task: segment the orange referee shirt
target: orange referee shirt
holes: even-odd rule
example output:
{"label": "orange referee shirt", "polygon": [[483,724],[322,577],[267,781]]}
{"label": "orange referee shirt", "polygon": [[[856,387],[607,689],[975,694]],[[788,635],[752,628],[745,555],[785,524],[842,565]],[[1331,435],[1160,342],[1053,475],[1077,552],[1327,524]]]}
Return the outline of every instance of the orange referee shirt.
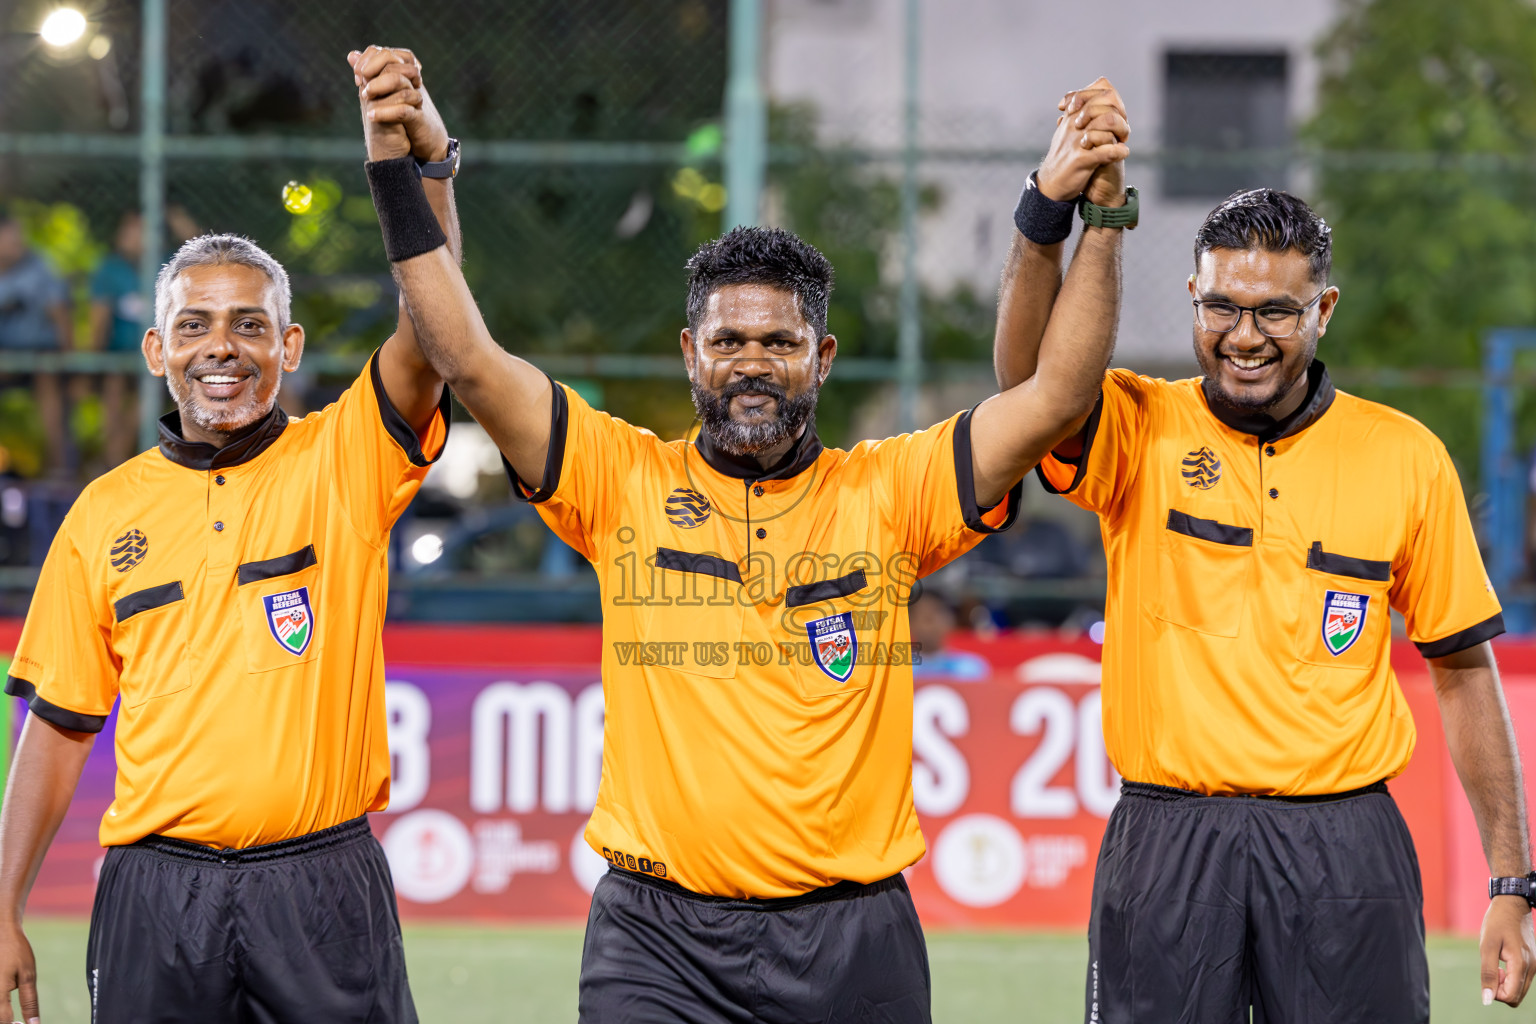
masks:
{"label": "orange referee shirt", "polygon": [[379,380],[376,354],[355,384],[326,409],[294,421],[277,407],[255,432],[222,449],[182,439],[175,412],[161,421],[160,444],[92,482],[75,503],[50,548],[11,668],[5,692],[28,699],[32,713],[62,728],[98,732],[118,701],[115,797],[100,826],[102,845],[123,845],[154,833],[221,848],[242,848],[305,835],[387,806],[390,770],[384,719],[381,633],[387,594],[387,540],[390,527],[412,498],[447,437],[448,392],[424,444],[389,402]]}
{"label": "orange referee shirt", "polygon": [[1415,748],[1414,723],[1390,665],[1391,611],[1402,613],[1408,635],[1426,657],[1445,656],[1503,633],[1502,613],[1483,569],[1456,472],[1441,442],[1416,420],[1387,407],[1335,391],[1321,362],[1313,361],[1306,403],[1284,422],[1227,423],[1212,412],[1198,379],[1169,382],[1115,369],[1108,374],[1077,465],[1050,456],[1038,468],[1048,488],[1099,514],[1109,569],[1103,680],[1105,740],[1111,759],[1125,778],[1214,794],[1312,795],[1348,791],[1401,773]]}
{"label": "orange referee shirt", "polygon": [[599,795],[585,836],[613,865],[670,879],[695,892],[740,898],[789,896],[846,880],[866,883],[894,875],[925,852],[911,793],[912,682],[908,606],[916,582],[1013,520],[1019,487],[995,510],[975,507],[968,411],[927,430],[842,450],[824,449],[811,426],[773,470],[720,452],[708,440],[667,442],[589,407],[574,391],[555,385],[551,447],[543,479],[532,493],[513,476],[514,489],[533,502],[555,532],[595,564],[604,602],[605,743]]}

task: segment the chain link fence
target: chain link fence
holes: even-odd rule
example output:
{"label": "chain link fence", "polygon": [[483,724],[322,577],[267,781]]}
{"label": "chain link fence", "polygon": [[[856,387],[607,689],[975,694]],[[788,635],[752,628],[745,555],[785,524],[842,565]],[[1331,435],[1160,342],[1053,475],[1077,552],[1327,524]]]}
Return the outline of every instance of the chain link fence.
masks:
{"label": "chain link fence", "polygon": [[[362,171],[363,148],[347,52],[370,42],[412,46],[452,133],[464,140],[463,174],[454,187],[464,232],[465,272],[496,338],[580,386],[614,413],[677,437],[694,415],[676,355],[688,255],[721,229],[729,9],[727,0],[641,5],[612,0],[517,4],[458,0],[446,11],[393,0],[300,5],[228,0],[166,0],[165,151],[166,249],[194,231],[231,231],[251,236],[281,259],[294,279],[294,316],[309,332],[305,374],[285,390],[300,411],[329,401],[394,326],[397,300]],[[1414,313],[1439,300],[1411,282],[1441,277],[1455,288],[1477,288],[1455,261],[1458,248],[1496,237],[1512,269],[1494,283],[1510,295],[1530,291],[1536,232],[1500,210],[1530,208],[1536,169],[1526,158],[1444,160],[1431,154],[1154,151],[1141,145],[1127,174],[1144,191],[1143,223],[1127,241],[1119,362],[1170,376],[1192,372],[1186,280],[1194,229],[1217,199],[1212,184],[1283,184],[1317,201],[1338,229],[1337,279],[1356,306],[1345,302],[1324,351],[1341,385],[1409,409],[1440,431],[1470,479],[1476,479],[1479,324],[1425,346]],[[49,502],[115,461],[112,439],[133,435],[144,411],[103,382],[143,374],[134,346],[113,343],[102,309],[133,321],[136,290],[106,287],[139,260],[119,229],[141,208],[142,4],[115,0],[90,12],[86,34],[63,48],[43,45],[36,31],[51,4],[22,0],[10,7],[0,44],[0,202],[20,223],[27,243],[69,287],[68,355],[0,349],[0,458],[9,478],[57,477]],[[839,273],[830,322],[841,356],[817,418],[824,437],[841,445],[894,431],[902,266],[901,149],[836,145],[820,110],[773,106],[763,218],[793,228],[826,252]],[[915,240],[924,364],[919,420],[932,421],[991,392],[990,350],[997,276],[1013,234],[1012,205],[1039,152],[998,148],[992,127],[934,114],[916,158],[920,201]],[[998,573],[968,570],[973,594],[1008,573],[1061,578],[1028,597],[1054,603],[1047,620],[1094,609],[1098,553],[1093,524],[1066,519],[1068,538],[1004,539],[988,558]],[[0,564],[35,566],[44,534],[0,499]],[[53,436],[37,370],[52,371],[64,398],[62,437]],[[1420,245],[1375,229],[1405,219],[1429,232],[1461,233],[1444,245]],[[549,554],[519,525],[527,552],[495,562],[538,572]],[[1519,451],[1536,439],[1536,416],[1515,400]],[[1029,515],[1051,527],[1066,506],[1034,494]],[[309,206],[297,214],[283,204],[289,183],[308,188]],[[1075,545],[1072,556],[1038,572],[1038,551]],[[1356,282],[1408,265],[1408,272],[1362,289]],[[164,389],[149,387],[142,398],[160,407]]]}

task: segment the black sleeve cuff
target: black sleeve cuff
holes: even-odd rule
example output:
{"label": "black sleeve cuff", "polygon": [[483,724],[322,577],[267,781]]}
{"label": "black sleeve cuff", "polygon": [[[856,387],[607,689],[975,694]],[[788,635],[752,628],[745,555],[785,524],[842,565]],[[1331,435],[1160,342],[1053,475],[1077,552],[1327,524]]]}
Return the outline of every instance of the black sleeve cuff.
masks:
{"label": "black sleeve cuff", "polygon": [[438,411],[442,417],[445,429],[444,444],[435,457],[428,459],[422,450],[419,438],[415,430],[392,404],[383,385],[379,365],[379,352],[375,351],[370,361],[369,367],[373,388],[378,401],[381,418],[386,430],[405,452],[413,465],[423,467],[433,464],[446,448],[446,436],[451,427],[452,396],[447,386],[443,386]]}
{"label": "black sleeve cuff", "polygon": [[1502,615],[1500,613],[1471,627],[1436,641],[1415,644],[1424,658],[1444,657],[1468,649],[1504,633],[1506,629]]}
{"label": "black sleeve cuff", "polygon": [[1054,494],[1067,494],[1072,492],[1080,485],[1086,474],[1090,452],[1100,423],[1103,407],[1103,395],[1102,391],[1083,428],[1082,450],[1075,460],[1069,459],[1057,459],[1066,464],[1075,464],[1076,468],[1072,482],[1064,489],[1057,489],[1037,463],[1036,473],[1046,492]]}
{"label": "black sleeve cuff", "polygon": [[1009,506],[1005,520],[995,528],[984,521],[983,515],[995,508],[981,509],[976,498],[971,438],[971,419],[975,408],[962,413],[956,423],[953,440],[953,448],[959,500],[963,519],[967,527],[978,533],[996,533],[1005,531],[1011,527],[1018,517],[1022,500],[1023,480],[1018,480],[1003,499]]}
{"label": "black sleeve cuff", "polygon": [[30,681],[11,675],[6,680],[5,693],[25,700],[31,712],[51,724],[63,729],[87,733],[99,733],[105,725],[106,717],[86,715],[64,709],[50,703],[37,695],[35,687]]}
{"label": "black sleeve cuff", "polygon": [[515,470],[503,455],[502,461],[512,486],[512,493],[517,500],[535,504],[547,501],[558,490],[566,446],[569,419],[568,402],[564,390],[557,382],[550,378],[552,390],[552,407],[549,443],[543,476],[537,489],[531,494],[525,493],[525,485]]}

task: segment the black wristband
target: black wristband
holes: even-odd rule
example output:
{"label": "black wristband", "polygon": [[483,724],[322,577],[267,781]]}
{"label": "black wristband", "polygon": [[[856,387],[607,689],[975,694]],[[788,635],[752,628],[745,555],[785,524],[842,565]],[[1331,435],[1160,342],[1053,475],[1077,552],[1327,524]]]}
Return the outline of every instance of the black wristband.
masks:
{"label": "black wristband", "polygon": [[1039,245],[1051,245],[1064,241],[1071,233],[1076,205],[1075,201],[1057,201],[1044,196],[1039,190],[1037,172],[1031,172],[1014,213],[1014,221],[1020,233],[1029,240]]}
{"label": "black wristband", "polygon": [[390,262],[399,262],[431,251],[447,244],[447,238],[441,228],[426,196],[415,159],[408,155],[399,158],[367,163],[365,167],[374,206],[381,226],[386,254]]}

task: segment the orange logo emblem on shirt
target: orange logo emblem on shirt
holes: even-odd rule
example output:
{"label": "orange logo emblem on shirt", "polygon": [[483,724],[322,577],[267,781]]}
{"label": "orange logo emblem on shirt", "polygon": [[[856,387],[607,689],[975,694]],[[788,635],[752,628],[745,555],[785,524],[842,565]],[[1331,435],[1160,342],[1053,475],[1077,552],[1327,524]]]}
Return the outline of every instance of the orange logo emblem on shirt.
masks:
{"label": "orange logo emblem on shirt", "polygon": [[130,529],[115,540],[109,554],[111,565],[120,573],[128,571],[142,562],[147,552],[147,538],[139,529]]}
{"label": "orange logo emblem on shirt", "polygon": [[1222,464],[1218,456],[1208,447],[1203,446],[1197,450],[1189,452],[1181,462],[1181,473],[1186,482],[1192,487],[1203,490],[1213,487],[1221,477]]}

